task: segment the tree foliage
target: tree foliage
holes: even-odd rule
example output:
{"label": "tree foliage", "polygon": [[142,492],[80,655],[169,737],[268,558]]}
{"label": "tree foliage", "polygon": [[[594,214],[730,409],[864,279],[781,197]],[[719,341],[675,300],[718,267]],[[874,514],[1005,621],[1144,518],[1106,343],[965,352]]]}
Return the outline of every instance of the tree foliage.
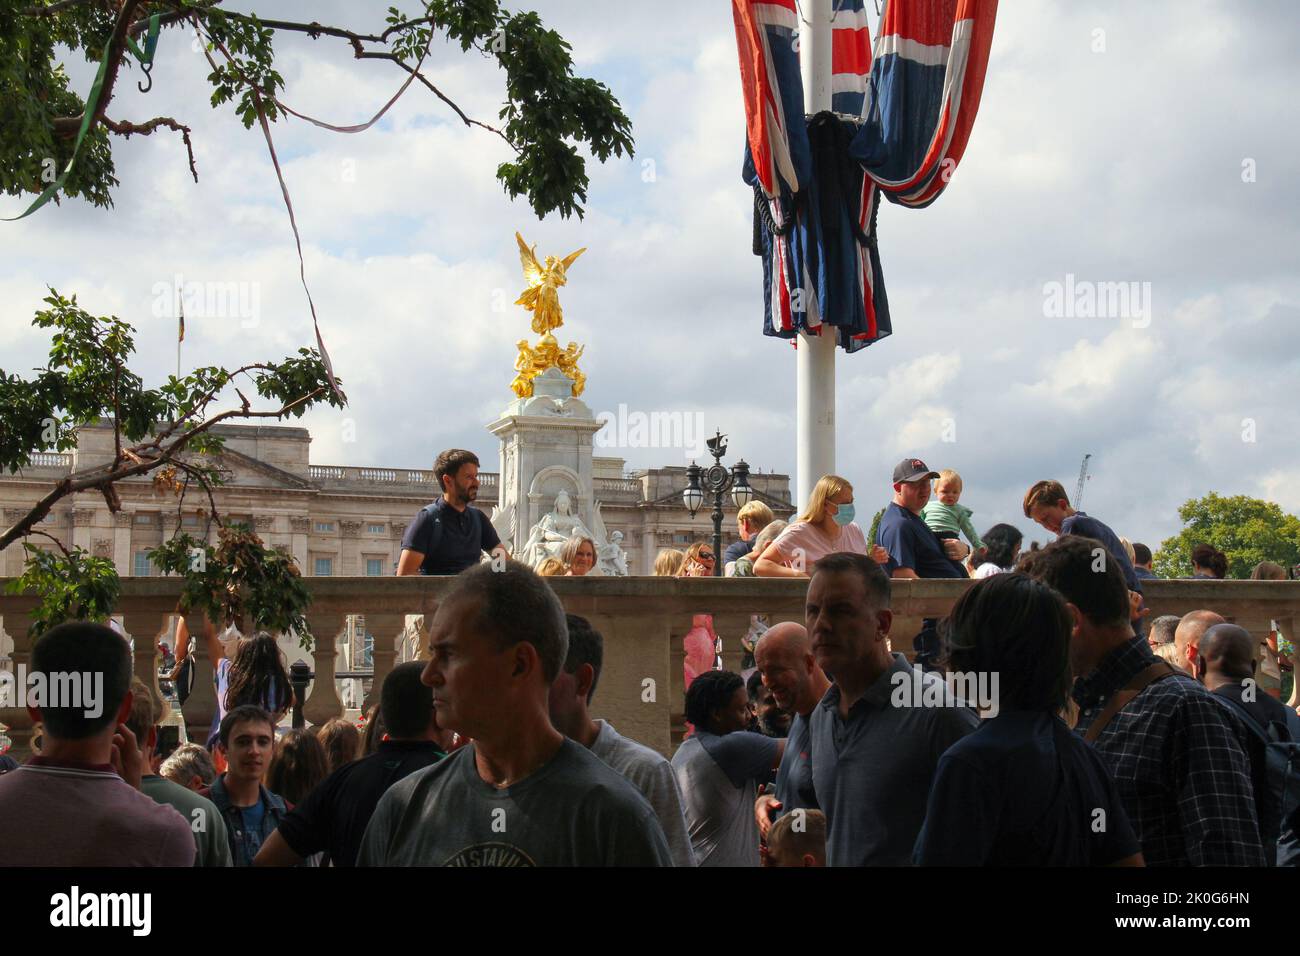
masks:
{"label": "tree foliage", "polygon": [[310,594],[292,558],[276,550],[266,548],[259,537],[243,524],[229,524],[220,528],[217,547],[182,533],[149,553],[151,560],[165,572],[184,575],[185,583],[179,609],[184,614],[199,612],[215,623],[232,622],[245,634],[245,625],[250,620],[255,629],[298,634],[303,647],[310,649],[311,641],[304,613],[310,602]]}
{"label": "tree foliage", "polygon": [[7,593],[36,595],[40,600],[33,611],[29,635],[39,637],[51,628],[66,621],[106,621],[116,606],[120,592],[120,580],[111,560],[92,556],[80,548],[61,553],[44,550],[29,543],[24,543],[28,558],[22,575],[10,581],[6,588]]}
{"label": "tree foliage", "polygon": [[1187,577],[1192,574],[1190,558],[1195,546],[1202,543],[1211,545],[1224,553],[1228,560],[1228,578],[1247,579],[1260,561],[1272,561],[1289,568],[1300,562],[1300,518],[1286,513],[1277,504],[1243,495],[1225,497],[1212,492],[1204,498],[1187,500],[1179,509],[1179,515],[1185,526],[1179,533],[1163,542],[1153,561],[1155,572],[1165,578]]}
{"label": "tree foliage", "polygon": [[[52,288],[32,325],[52,331],[48,362],[28,377],[0,370],[0,470],[14,473],[32,464],[34,454],[76,448],[79,430],[107,419],[114,429],[114,455],[107,463],[89,466],[60,479],[17,523],[0,533],[0,549],[31,535],[54,537],[35,527],[61,498],[91,490],[103,495],[111,512],[122,510],[116,484],[128,478],[152,475],[154,491],[175,494],[179,514],[187,493],[196,489],[207,495],[209,523],[219,527],[217,548],[182,534],[156,551],[156,564],[186,577],[183,604],[203,610],[218,621],[250,617],[257,626],[275,630],[294,630],[307,639],[302,613],[310,600],[291,558],[267,548],[252,531],[224,526],[211,491],[225,481],[217,460],[225,440],[211,429],[218,423],[234,419],[299,417],[321,401],[342,409],[347,397],[331,388],[318,352],[305,348],[279,362],[258,362],[234,370],[205,366],[151,389],[128,367],[135,350],[133,326],[119,318],[94,316]],[[33,630],[39,633],[65,619],[103,620],[115,605],[121,584],[111,561],[68,550],[56,539],[61,555],[24,542],[29,555],[23,576],[10,584],[13,593],[38,594],[41,599]],[[211,408],[228,389],[237,394],[240,406],[213,413]],[[245,388],[274,407],[256,411]]]}
{"label": "tree foliage", "polygon": [[[115,427],[115,455],[109,463],[88,468],[64,478],[19,522],[0,534],[0,551],[28,531],[49,512],[51,506],[66,495],[89,490],[99,490],[114,513],[120,509],[114,483],[166,467],[205,488],[217,483],[220,475],[205,457],[218,453],[225,441],[210,429],[218,423],[232,418],[299,417],[321,400],[342,409],[347,398],[331,388],[318,352],[305,348],[277,363],[257,362],[232,370],[214,366],[196,369],[181,379],[171,374],[160,387],[150,388],[127,365],[135,349],[133,327],[119,318],[94,316],[79,306],[75,296],[67,299],[52,288],[32,325],[53,330],[48,362],[30,378],[0,370],[0,468],[13,473],[31,464],[34,453],[74,449],[79,429],[105,419]],[[240,398],[240,406],[210,415],[209,406],[228,388]],[[256,411],[240,386],[280,405],[272,410]]]}
{"label": "tree foliage", "polygon": [[[182,133],[189,148],[191,127],[169,116],[139,121],[110,118],[110,106],[123,69],[136,69],[128,41],[141,39],[152,15],[159,15],[163,30],[159,46],[182,39],[188,46],[197,27],[206,49],[204,64],[212,108],[230,105],[246,127],[281,118],[284,80],[276,68],[276,39],[285,32],[347,42],[356,59],[392,62],[446,104],[462,122],[501,136],[515,151],[514,160],[500,164],[495,174],[510,197],[524,196],[540,218],[555,210],[563,216],[582,215],[588,181],[581,145],[599,161],[634,152],[630,121],[609,89],[595,80],[574,75],[570,44],[532,12],[510,13],[495,0],[422,0],[406,11],[390,6],[382,31],[363,33],[313,22],[274,21],[224,7],[221,0],[121,0],[116,4],[93,0],[0,0],[0,129],[0,189],[10,195],[40,193],[69,161],[87,104],[82,93],[71,88],[62,59],[70,51],[99,66],[109,54],[103,90],[84,143],[62,191],[100,206],[111,206],[116,179],[111,135],[150,134],[161,127]],[[420,58],[439,34],[459,48],[494,60],[504,75],[504,101],[498,116],[501,129],[470,117],[419,69]],[[198,177],[190,149],[191,171]]]}

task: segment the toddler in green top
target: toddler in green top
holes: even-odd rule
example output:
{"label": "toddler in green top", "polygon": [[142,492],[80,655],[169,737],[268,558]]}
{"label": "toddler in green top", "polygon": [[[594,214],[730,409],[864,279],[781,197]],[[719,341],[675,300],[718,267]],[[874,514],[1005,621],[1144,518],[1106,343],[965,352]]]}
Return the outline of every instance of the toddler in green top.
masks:
{"label": "toddler in green top", "polygon": [[973,549],[982,549],[983,543],[970,521],[973,511],[958,503],[962,490],[962,481],[960,475],[952,469],[945,469],[939,472],[939,478],[935,480],[934,495],[923,509],[921,516],[928,526],[942,538],[956,538],[963,533]]}

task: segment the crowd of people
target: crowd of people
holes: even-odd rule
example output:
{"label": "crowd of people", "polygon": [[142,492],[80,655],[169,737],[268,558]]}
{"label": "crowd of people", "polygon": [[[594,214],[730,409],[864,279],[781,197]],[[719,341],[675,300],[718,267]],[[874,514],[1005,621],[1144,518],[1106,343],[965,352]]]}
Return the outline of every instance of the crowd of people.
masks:
{"label": "crowd of people", "polygon": [[[1124,542],[1105,523],[1073,509],[1058,482],[1037,482],[1024,496],[1023,513],[1056,536],[1050,544],[1021,553],[1021,533],[999,524],[977,538],[957,475],[908,458],[894,470],[894,495],[870,543],[854,521],[853,487],[835,475],[821,479],[799,518],[775,530],[767,506],[741,509],[741,540],[721,556],[697,544],[667,573],[709,574],[719,559],[736,573],[806,578],[804,620],[777,622],[757,639],[749,680],[716,664],[694,675],[680,704],[690,731],[669,759],[593,717],[604,661],[604,637],[589,620],[566,611],[541,572],[509,559],[473,508],[477,464],[455,451],[443,475],[445,498],[409,531],[399,569],[456,575],[428,623],[428,662],[396,665],[363,727],[336,719],[313,731],[277,729],[294,696],[273,637],[228,638],[201,628],[216,668],[218,711],[208,738],[163,752],[167,702],[134,675],[128,641],[104,625],[77,621],[52,628],[33,646],[32,674],[103,674],[103,706],[96,712],[50,700],[29,709],[41,730],[40,754],[0,775],[0,864],[14,866],[414,866],[1295,865],[1300,858],[1300,790],[1289,769],[1300,753],[1300,716],[1261,675],[1260,639],[1210,608],[1148,620],[1140,583],[1151,576],[1149,548]],[[942,620],[926,620],[916,636],[894,634],[893,579],[977,577]],[[589,572],[596,551],[578,540],[561,551],[566,575]],[[186,696],[190,634],[182,632],[168,676]],[[1212,576],[1222,565],[1210,548],[1196,564]]]}

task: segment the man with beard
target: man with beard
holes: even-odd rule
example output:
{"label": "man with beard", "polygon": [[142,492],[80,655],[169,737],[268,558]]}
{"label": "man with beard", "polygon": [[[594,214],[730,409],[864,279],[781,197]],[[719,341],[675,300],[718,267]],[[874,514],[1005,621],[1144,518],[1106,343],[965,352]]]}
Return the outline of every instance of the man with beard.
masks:
{"label": "man with beard", "polygon": [[778,704],[770,690],[763,682],[761,673],[756,669],[747,679],[746,686],[752,717],[750,724],[746,729],[771,737],[784,738],[788,736],[792,714]]}
{"label": "man with beard", "polygon": [[461,449],[449,449],[439,454],[434,466],[434,473],[443,490],[441,497],[420,511],[404,533],[397,575],[453,575],[479,563],[484,552],[504,558],[510,557],[487,515],[469,505],[477,498],[479,461],[473,452]]}

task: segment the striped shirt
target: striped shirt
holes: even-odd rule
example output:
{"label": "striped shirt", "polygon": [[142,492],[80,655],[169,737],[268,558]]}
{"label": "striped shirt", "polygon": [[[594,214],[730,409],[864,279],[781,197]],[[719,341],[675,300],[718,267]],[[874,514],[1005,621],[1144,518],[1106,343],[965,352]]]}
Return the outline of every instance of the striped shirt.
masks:
{"label": "striped shirt", "polygon": [[[1147,866],[1264,865],[1244,731],[1200,683],[1181,673],[1150,684],[1114,715],[1094,744],[1112,771],[1122,802],[1140,842]],[[1071,694],[1081,710],[1075,731],[1083,735],[1104,708],[1108,698],[1156,660],[1143,638],[1135,638],[1112,651],[1093,672],[1077,680]]]}

